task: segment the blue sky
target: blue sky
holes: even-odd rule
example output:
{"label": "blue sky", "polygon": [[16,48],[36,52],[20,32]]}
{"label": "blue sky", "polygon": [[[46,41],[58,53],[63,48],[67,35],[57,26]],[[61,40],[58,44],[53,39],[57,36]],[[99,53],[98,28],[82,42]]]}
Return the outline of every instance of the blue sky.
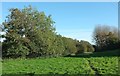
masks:
{"label": "blue sky", "polygon": [[118,3],[112,2],[57,2],[59,3],[53,2],[54,3],[50,2],[51,3],[47,2],[48,3],[42,2],[20,2],[22,3],[14,2],[4,2],[6,3],[2,3],[2,20],[0,20],[0,23],[5,20],[5,18],[9,13],[8,9],[13,8],[18,8],[22,9],[25,6],[31,5],[36,8],[40,11],[44,11],[46,15],[52,14],[52,18],[56,23],[55,22],[56,31],[60,34],[64,36],[73,38],[74,39],[82,40],[86,40],[92,43],[92,33],[95,26],[99,24],[105,25],[118,26]]}

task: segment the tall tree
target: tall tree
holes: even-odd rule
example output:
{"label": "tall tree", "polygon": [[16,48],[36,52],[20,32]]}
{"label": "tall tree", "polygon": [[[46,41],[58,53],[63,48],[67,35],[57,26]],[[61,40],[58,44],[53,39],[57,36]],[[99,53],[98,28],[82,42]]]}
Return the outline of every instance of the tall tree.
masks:
{"label": "tall tree", "polygon": [[27,7],[26,7],[23,9],[14,8],[10,9],[10,15],[7,16],[7,20],[4,22],[3,23],[4,28],[3,28],[6,33],[5,36],[6,39],[3,44],[3,52],[5,55],[16,56],[22,56],[31,55],[35,53],[36,55],[38,54],[39,56],[44,55],[48,55],[52,52],[54,52],[54,50],[53,46],[57,46],[56,45],[54,42],[56,37],[55,29],[53,25],[54,23],[55,22],[51,19],[51,15],[47,16],[46,16],[44,12],[39,12],[38,10],[34,10],[31,6]]}
{"label": "tall tree", "polygon": [[99,25],[95,27],[93,34],[93,39],[95,43],[98,48],[98,50],[102,49],[107,50],[108,48],[108,46],[114,45],[118,43],[118,38],[119,40],[118,33],[118,29],[115,27],[105,25],[101,26],[103,25]]}

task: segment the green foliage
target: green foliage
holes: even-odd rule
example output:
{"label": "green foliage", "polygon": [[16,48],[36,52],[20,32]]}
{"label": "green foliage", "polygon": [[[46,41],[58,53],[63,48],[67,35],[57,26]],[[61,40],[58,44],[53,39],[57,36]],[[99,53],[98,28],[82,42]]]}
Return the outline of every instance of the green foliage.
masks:
{"label": "green foliage", "polygon": [[20,9],[14,8],[10,9],[10,15],[7,16],[8,19],[4,22],[3,23],[3,27],[4,25],[3,31],[7,33],[3,37],[7,39],[3,42],[3,57],[32,57],[49,56],[49,57],[53,56],[57,57],[59,56],[63,56],[71,54],[75,54],[77,50],[76,45],[76,41],[70,38],[62,37],[61,35],[57,35],[53,26],[54,22],[51,18],[51,15],[47,16],[46,16],[44,12],[40,12],[36,10],[35,10],[30,6],[28,7],[23,8],[25,9]]}
{"label": "green foliage", "polygon": [[4,42],[5,45],[3,45],[3,56],[19,55],[25,56],[29,56],[35,53],[39,55],[40,56],[48,56],[54,53],[55,53],[56,49],[55,48],[57,43],[55,41],[57,37],[55,32],[55,28],[53,27],[54,21],[53,22],[50,15],[48,16],[45,15],[44,12],[40,12],[36,10],[32,10],[34,9],[30,6],[28,7],[23,8],[25,9],[21,9],[21,10],[16,8],[10,9],[10,12],[11,14],[7,16],[8,20],[4,22],[3,23],[4,28],[3,28],[6,33],[6,35],[4,37],[7,39]]}
{"label": "green foliage", "polygon": [[77,45],[78,50],[76,54],[78,54],[88,52],[94,52],[94,48],[93,47],[89,42],[81,40]]}
{"label": "green foliage", "polygon": [[75,40],[74,40],[70,38],[63,37],[62,39],[64,43],[65,49],[64,55],[66,55],[75,54],[77,51]]}
{"label": "green foliage", "polygon": [[55,41],[57,47],[55,47],[56,53],[55,52],[56,56],[63,56],[65,51],[66,51],[64,44],[64,40],[63,42],[62,37],[61,35],[57,35],[57,37]]}

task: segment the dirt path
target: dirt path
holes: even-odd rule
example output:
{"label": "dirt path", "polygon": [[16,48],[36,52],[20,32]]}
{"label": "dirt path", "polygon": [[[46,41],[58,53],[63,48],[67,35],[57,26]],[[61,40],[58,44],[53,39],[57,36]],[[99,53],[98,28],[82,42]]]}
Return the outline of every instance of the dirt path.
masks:
{"label": "dirt path", "polygon": [[95,76],[102,76],[99,72],[93,65],[90,61],[91,60],[86,60],[88,61],[91,68],[91,69],[95,71]]}

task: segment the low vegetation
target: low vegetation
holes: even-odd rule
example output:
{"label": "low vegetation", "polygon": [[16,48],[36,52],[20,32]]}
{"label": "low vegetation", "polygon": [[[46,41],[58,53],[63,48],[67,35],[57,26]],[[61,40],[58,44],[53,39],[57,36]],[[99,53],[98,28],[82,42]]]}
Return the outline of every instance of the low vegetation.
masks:
{"label": "low vegetation", "polygon": [[54,58],[38,59],[14,59],[16,60],[12,59],[7,59],[3,61],[3,75],[6,74],[76,74],[74,75],[79,74],[87,75],[105,74],[103,75],[112,74],[117,75],[118,71],[118,58],[116,57],[99,57],[93,58],[95,57],[87,58],[78,58],[66,57],[62,57],[60,58]]}
{"label": "low vegetation", "polygon": [[88,59],[90,63],[90,64],[94,69],[95,70],[99,73],[97,74],[107,74],[105,75],[110,74],[117,75],[119,73],[118,66],[119,68],[118,63],[118,57],[99,57],[101,58],[97,57],[96,58],[92,58]]}

